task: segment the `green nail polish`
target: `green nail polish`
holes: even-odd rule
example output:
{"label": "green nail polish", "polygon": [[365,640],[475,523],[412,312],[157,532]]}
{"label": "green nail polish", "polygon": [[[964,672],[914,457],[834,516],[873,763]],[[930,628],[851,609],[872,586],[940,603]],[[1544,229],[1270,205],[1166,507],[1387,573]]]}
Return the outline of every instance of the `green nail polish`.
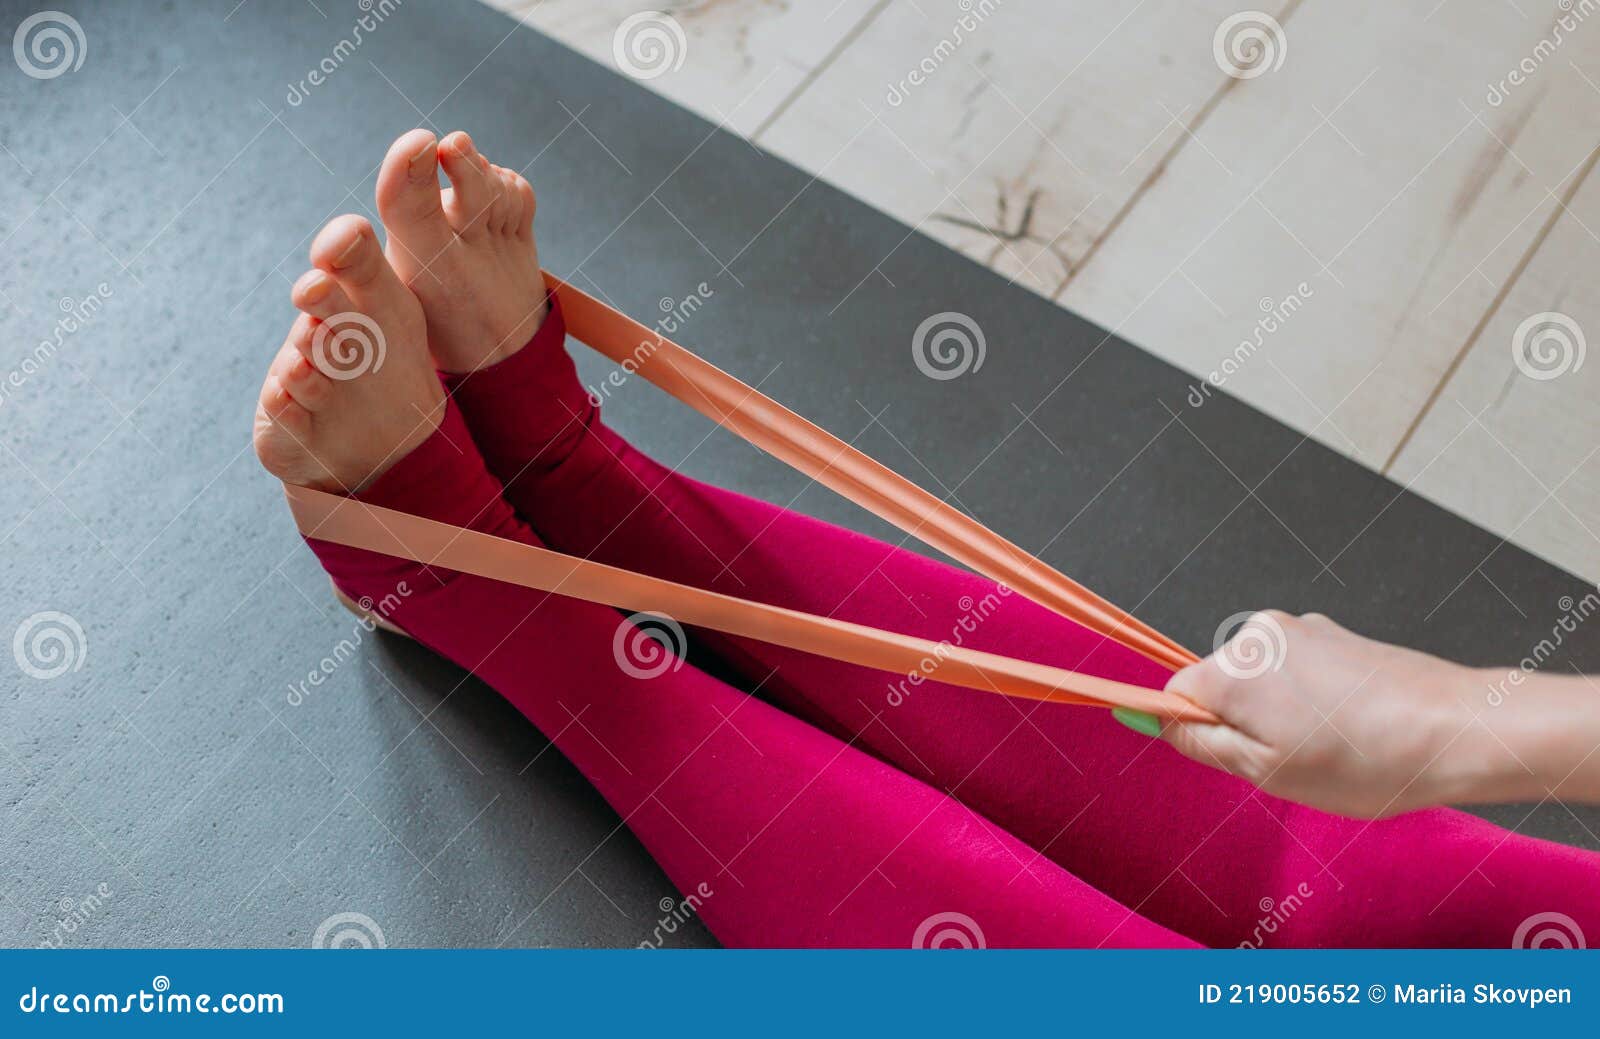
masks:
{"label": "green nail polish", "polygon": [[1120,723],[1135,731],[1152,738],[1157,738],[1161,735],[1162,723],[1156,715],[1121,707],[1114,707],[1111,712],[1113,718]]}

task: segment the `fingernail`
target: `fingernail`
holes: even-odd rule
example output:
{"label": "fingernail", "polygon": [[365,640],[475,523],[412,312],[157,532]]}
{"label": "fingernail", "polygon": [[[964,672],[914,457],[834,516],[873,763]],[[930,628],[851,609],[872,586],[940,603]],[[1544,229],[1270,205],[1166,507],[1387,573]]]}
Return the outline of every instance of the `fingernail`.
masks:
{"label": "fingernail", "polygon": [[1157,738],[1161,735],[1162,723],[1158,717],[1149,713],[1116,706],[1111,712],[1113,718],[1127,728],[1152,738]]}

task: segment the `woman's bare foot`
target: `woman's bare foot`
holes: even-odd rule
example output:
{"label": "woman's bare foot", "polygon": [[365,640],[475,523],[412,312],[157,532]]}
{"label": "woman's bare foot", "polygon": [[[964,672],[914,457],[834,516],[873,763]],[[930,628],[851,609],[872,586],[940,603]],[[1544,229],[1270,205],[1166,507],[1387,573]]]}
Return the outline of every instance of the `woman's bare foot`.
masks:
{"label": "woman's bare foot", "polygon": [[[376,193],[378,209],[388,234],[387,256],[395,271],[420,300],[426,317],[428,344],[439,369],[449,372],[470,372],[507,357],[523,346],[542,323],[546,310],[546,296],[532,230],[536,202],[531,186],[519,174],[487,162],[464,132],[453,132],[437,143],[429,131],[418,129],[401,136],[391,147],[379,171]],[[453,187],[440,192],[436,170],[442,165]]]}
{"label": "woman's bare foot", "polygon": [[350,493],[361,490],[431,435],[444,415],[444,397],[428,353],[422,306],[391,268],[377,242],[372,226],[363,217],[337,216],[317,234],[310,251],[314,269],[299,277],[292,290],[292,302],[302,311],[270,367],[259,397],[254,433],[256,454],[270,473],[287,483]]}

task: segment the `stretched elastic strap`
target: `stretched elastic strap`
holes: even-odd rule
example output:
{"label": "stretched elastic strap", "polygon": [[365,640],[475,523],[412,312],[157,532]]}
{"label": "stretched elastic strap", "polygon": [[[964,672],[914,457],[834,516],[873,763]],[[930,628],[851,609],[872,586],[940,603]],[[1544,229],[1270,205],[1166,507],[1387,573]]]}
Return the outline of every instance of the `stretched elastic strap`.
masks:
{"label": "stretched elastic strap", "polygon": [[[636,612],[663,614],[682,622],[891,672],[927,675],[953,685],[1047,702],[1127,707],[1172,719],[1215,722],[1216,716],[1174,694],[710,592],[306,488],[286,485],[286,494],[299,529],[305,536]],[[570,334],[742,438],[933,547],[1086,627],[1176,670],[1198,658],[1191,653],[930,494],[704,360],[547,272],[546,283],[560,295]]]}
{"label": "stretched elastic strap", "polygon": [[581,290],[546,272],[546,284],[559,294],[569,334],[619,364],[625,363],[652,384],[735,434],[919,540],[1054,611],[1177,671],[1197,659],[1192,653],[921,488],[729,374]]}
{"label": "stretched elastic strap", "polygon": [[286,495],[299,527],[307,536],[582,600],[671,617],[675,621],[784,646],[890,672],[933,674],[939,681],[985,691],[1059,703],[1125,706],[1169,717],[1208,721],[1210,716],[1177,697],[1154,690],[715,593],[303,487],[286,486]]}

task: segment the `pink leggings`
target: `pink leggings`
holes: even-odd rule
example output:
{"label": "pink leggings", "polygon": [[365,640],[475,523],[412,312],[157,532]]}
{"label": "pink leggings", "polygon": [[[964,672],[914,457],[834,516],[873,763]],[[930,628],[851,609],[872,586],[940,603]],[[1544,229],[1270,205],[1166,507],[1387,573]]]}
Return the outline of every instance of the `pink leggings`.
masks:
{"label": "pink leggings", "polygon": [[[392,619],[432,648],[487,680],[545,732],[599,789],[726,945],[895,947],[976,942],[993,946],[1507,946],[1530,916],[1560,912],[1588,934],[1600,934],[1600,855],[1517,835],[1456,811],[1432,809],[1377,823],[1342,819],[1273,798],[1119,726],[1100,710],[1035,704],[889,675],[710,631],[693,635],[756,692],[751,696],[677,660],[649,663],[626,656],[632,630],[615,610],[314,541],[310,544],[345,593],[379,601],[405,583]],[[529,346],[498,366],[450,382],[453,404],[440,431],[361,495],[367,501],[731,594],[1159,687],[1166,670],[977,576],[839,528],[674,474],[603,426],[567,355],[558,307]]]}

